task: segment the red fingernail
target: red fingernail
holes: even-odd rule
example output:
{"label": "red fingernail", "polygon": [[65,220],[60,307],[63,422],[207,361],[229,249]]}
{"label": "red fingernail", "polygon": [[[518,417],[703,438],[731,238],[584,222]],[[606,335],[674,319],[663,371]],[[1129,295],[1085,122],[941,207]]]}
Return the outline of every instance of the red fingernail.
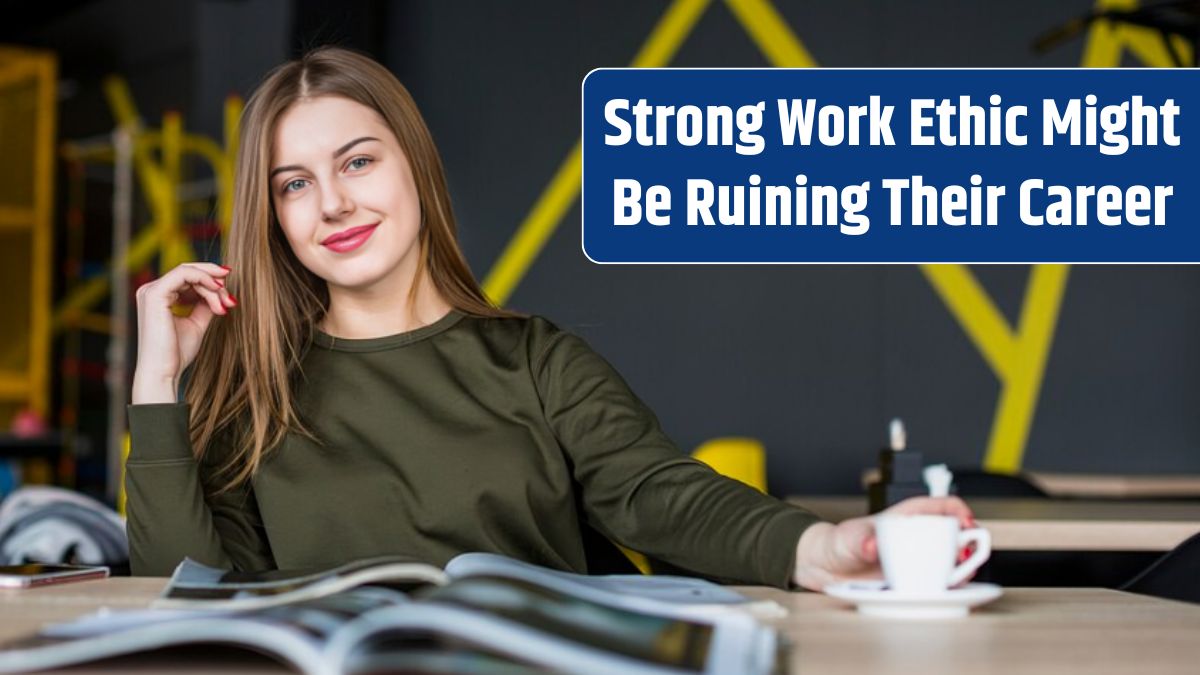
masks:
{"label": "red fingernail", "polygon": [[215,279],[214,281],[218,286],[223,288],[224,287],[224,283],[219,279]]}
{"label": "red fingernail", "polygon": [[231,302],[236,306],[238,305],[238,300],[234,297],[232,293],[230,293],[229,296]]}
{"label": "red fingernail", "polygon": [[225,265],[218,265],[222,268],[228,271],[231,271],[231,268]]}

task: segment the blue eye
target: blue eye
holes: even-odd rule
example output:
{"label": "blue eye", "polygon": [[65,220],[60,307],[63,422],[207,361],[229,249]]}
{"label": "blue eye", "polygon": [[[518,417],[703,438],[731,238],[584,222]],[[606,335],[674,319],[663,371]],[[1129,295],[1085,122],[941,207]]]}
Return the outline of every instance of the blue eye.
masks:
{"label": "blue eye", "polygon": [[357,167],[353,166],[357,163],[360,162],[370,163],[372,160],[367,157],[356,157],[347,164],[352,168],[360,168],[366,164],[364,164]]}
{"label": "blue eye", "polygon": [[292,186],[305,183],[305,181],[301,179],[297,179],[284,184],[284,192],[288,192],[293,191]]}

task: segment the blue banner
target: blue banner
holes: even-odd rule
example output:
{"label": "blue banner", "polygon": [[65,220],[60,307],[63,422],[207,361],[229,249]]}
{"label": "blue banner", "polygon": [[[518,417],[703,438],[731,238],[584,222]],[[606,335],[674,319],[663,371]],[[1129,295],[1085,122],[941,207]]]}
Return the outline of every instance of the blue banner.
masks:
{"label": "blue banner", "polygon": [[1195,69],[598,69],[583,79],[582,235],[584,254],[596,263],[885,263],[1200,262],[1200,213],[1196,185],[1200,164],[1194,134],[1200,95],[1200,77]]}

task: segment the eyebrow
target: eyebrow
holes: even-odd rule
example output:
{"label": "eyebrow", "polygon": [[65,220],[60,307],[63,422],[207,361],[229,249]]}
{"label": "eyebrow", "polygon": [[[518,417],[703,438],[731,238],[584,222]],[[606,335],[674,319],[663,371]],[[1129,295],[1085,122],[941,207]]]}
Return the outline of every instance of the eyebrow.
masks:
{"label": "eyebrow", "polygon": [[[332,154],[332,158],[336,159],[348,151],[357,144],[368,141],[379,141],[379,139],[374,137],[361,137],[347,143],[339,148]],[[300,165],[287,165],[272,169],[269,175],[269,180],[274,178],[278,174],[285,171],[303,169],[304,167]]]}

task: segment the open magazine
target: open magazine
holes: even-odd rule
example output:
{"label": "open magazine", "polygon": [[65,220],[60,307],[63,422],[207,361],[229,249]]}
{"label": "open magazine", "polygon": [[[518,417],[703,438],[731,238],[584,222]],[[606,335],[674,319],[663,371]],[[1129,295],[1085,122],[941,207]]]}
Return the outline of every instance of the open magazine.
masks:
{"label": "open magazine", "polygon": [[52,668],[177,645],[222,644],[243,647],[278,659],[306,673],[453,672],[524,672],[545,670],[629,675],[669,673],[772,673],[782,661],[779,634],[754,618],[754,605],[734,591],[697,579],[624,575],[592,577],[551,570],[495,555],[474,553],[456,557],[444,569],[396,558],[373,559],[315,573],[232,573],[184,560],[150,610],[103,611],[43,629],[35,636],[0,646],[0,673]]}

